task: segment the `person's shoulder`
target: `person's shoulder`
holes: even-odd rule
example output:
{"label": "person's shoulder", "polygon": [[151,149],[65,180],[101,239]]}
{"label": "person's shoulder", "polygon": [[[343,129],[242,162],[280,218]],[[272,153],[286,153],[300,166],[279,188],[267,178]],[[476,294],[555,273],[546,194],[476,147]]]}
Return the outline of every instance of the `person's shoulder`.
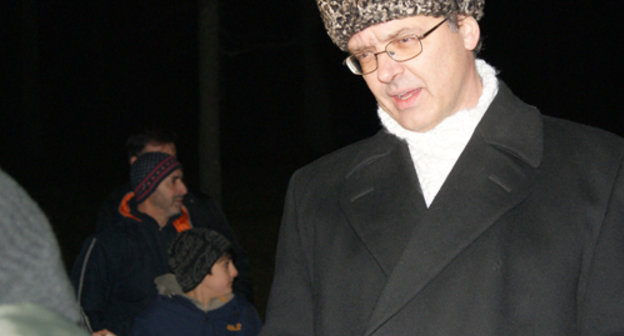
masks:
{"label": "person's shoulder", "polygon": [[160,295],[160,293],[140,315],[142,319],[153,320],[158,320],[166,318],[170,319],[188,315],[197,310],[195,306],[187,299],[179,295]]}
{"label": "person's shoulder", "polygon": [[246,299],[241,296],[235,296],[230,303],[236,307],[233,308],[237,311],[237,315],[240,317],[240,322],[244,324],[243,328],[247,334],[253,334],[259,331],[262,325],[262,322],[258,313],[254,306]]}
{"label": "person's shoulder", "polygon": [[121,217],[116,220],[109,223],[111,224],[95,234],[96,237],[104,237],[111,236],[124,235],[133,229],[136,224],[136,220],[132,220],[124,217]]}
{"label": "person's shoulder", "polygon": [[624,139],[614,134],[598,128],[566,120],[550,117],[544,117],[544,152],[542,166],[546,170],[556,172],[560,176],[574,176],[578,184],[582,181],[596,188],[607,191],[618,177],[624,161]]}
{"label": "person's shoulder", "polygon": [[362,163],[380,156],[386,155],[390,151],[395,150],[402,141],[395,136],[390,134],[384,130],[380,130],[376,134],[372,136],[346,146],[323,156],[297,170],[294,174],[302,177],[307,176],[308,178],[321,177],[331,178],[342,177],[355,167]]}
{"label": "person's shoulder", "polygon": [[624,140],[622,137],[600,128],[565,119],[544,115],[543,118],[545,127],[557,131],[564,132],[578,136],[585,137],[589,139],[594,139],[600,141],[605,141],[615,143],[622,143]]}
{"label": "person's shoulder", "polygon": [[229,300],[218,307],[214,309],[210,310],[208,314],[212,314],[222,316],[237,316],[242,313],[246,313],[252,311],[256,312],[254,306],[243,296],[234,294]]}
{"label": "person's shoulder", "polygon": [[164,310],[169,310],[182,305],[177,295],[166,295],[158,294],[156,298],[152,302],[145,311],[146,314],[157,312]]}
{"label": "person's shoulder", "polygon": [[624,139],[617,135],[599,128],[563,119],[548,116],[544,116],[544,133],[545,145],[557,146],[559,148],[569,148],[571,152],[577,153],[580,155],[590,156],[594,158],[606,157],[615,158],[620,158],[624,156]]}
{"label": "person's shoulder", "polygon": [[239,295],[234,295],[231,301],[231,302],[240,307],[246,309],[251,309],[255,311],[255,307],[243,296]]}
{"label": "person's shoulder", "polygon": [[136,240],[141,238],[138,228],[139,222],[133,219],[124,217],[119,217],[117,220],[112,222],[101,230],[95,233],[93,236],[100,245],[109,245],[115,248],[118,248],[123,245],[133,245]]}

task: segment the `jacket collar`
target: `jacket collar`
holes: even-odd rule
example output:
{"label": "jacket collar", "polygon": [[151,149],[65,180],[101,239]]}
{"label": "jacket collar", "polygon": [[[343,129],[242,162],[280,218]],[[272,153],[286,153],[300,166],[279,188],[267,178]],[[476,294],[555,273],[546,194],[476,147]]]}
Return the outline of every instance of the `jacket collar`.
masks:
{"label": "jacket collar", "polygon": [[[134,200],[134,192],[128,192],[122,199],[118,208],[119,213],[124,217],[139,222],[143,222],[147,220],[154,220],[151,217],[138,211],[136,202]],[[185,206],[181,206],[181,213],[171,218],[167,224],[167,225],[172,224],[178,233],[192,228],[192,226],[189,214]]]}
{"label": "jacket collar", "polygon": [[406,143],[385,131],[380,131],[377,135],[362,144],[356,157],[346,175],[339,199],[340,205],[348,221],[362,242],[374,258],[383,273],[388,277],[407,242],[414,218],[420,218],[421,214],[426,208]]}
{"label": "jacket collar", "polygon": [[526,104],[513,94],[509,88],[504,82],[500,81],[499,88],[499,93],[492,103],[488,111],[479,125],[476,130],[486,143],[519,159],[533,168],[537,168],[541,164],[543,153],[543,130],[542,117],[537,108]]}
{"label": "jacket collar", "polygon": [[176,276],[172,273],[166,273],[155,278],[154,282],[160,295],[171,297],[175,295],[181,296],[192,303],[195,307],[205,312],[206,312],[218,309],[226,304],[233,299],[234,295],[232,292],[225,295],[213,298],[206,307],[200,302],[185,294],[177,281]]}

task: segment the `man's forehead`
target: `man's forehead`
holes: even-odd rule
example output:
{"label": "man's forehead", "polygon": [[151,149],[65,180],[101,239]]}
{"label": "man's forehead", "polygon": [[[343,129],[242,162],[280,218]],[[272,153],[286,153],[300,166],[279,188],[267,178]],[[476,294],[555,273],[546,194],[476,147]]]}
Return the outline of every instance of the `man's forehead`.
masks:
{"label": "man's forehead", "polygon": [[183,173],[182,168],[178,168],[172,172],[168,177],[170,179],[175,178],[179,177],[178,178],[183,176]]}
{"label": "man's forehead", "polygon": [[432,16],[417,15],[404,18],[391,20],[386,22],[380,23],[370,26],[355,34],[351,37],[348,43],[349,52],[356,53],[361,50],[368,49],[379,43],[384,43],[408,33],[420,34],[424,32],[427,28],[436,18]]}

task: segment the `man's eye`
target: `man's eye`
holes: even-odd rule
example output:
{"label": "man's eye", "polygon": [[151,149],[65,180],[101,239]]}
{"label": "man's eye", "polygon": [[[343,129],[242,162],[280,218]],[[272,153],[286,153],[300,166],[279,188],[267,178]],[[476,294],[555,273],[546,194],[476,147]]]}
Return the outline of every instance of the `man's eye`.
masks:
{"label": "man's eye", "polygon": [[356,56],[358,60],[363,61],[369,60],[370,58],[374,57],[372,52],[364,52],[362,53],[361,53]]}
{"label": "man's eye", "polygon": [[403,44],[412,44],[417,41],[417,38],[414,36],[407,36],[402,38],[401,38],[397,40],[398,43]]}

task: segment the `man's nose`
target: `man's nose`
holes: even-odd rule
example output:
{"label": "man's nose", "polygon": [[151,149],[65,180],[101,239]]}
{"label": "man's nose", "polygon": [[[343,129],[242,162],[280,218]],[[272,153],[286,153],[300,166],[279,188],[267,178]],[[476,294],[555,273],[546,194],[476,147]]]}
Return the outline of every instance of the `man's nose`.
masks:
{"label": "man's nose", "polygon": [[403,71],[403,65],[396,61],[391,58],[389,54],[386,52],[377,55],[377,76],[379,80],[384,83],[388,83],[392,81],[397,74]]}
{"label": "man's nose", "polygon": [[231,268],[230,273],[233,278],[237,277],[238,275],[238,271],[234,264],[235,263],[231,263]]}
{"label": "man's nose", "polygon": [[182,195],[186,195],[188,192],[188,190],[184,182],[180,181],[180,194]]}

